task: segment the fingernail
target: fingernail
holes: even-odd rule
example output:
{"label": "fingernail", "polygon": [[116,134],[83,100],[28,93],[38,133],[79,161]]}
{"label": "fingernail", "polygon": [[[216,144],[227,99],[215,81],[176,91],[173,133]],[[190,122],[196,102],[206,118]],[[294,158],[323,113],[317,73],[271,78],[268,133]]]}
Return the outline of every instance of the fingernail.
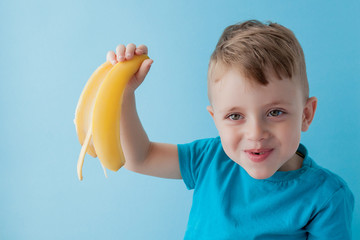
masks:
{"label": "fingernail", "polygon": [[123,61],[124,59],[124,57],[123,56],[119,56],[118,59],[118,61]]}
{"label": "fingernail", "polygon": [[114,61],[110,62],[114,65],[116,64],[116,61]]}

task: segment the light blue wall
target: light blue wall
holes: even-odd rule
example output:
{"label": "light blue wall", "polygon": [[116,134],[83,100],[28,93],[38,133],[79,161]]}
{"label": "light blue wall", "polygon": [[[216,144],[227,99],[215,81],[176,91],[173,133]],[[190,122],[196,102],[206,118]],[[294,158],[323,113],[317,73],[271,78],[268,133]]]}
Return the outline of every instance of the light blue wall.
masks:
{"label": "light blue wall", "polygon": [[302,142],[307,145],[312,156],[319,163],[343,177],[348,183],[356,198],[353,226],[354,239],[360,239],[360,188],[359,181],[360,159],[360,108],[360,30],[360,1],[252,1],[129,1],[79,1],[75,0],[47,1],[4,0],[0,2],[0,105],[1,110],[0,139],[1,164],[0,169],[0,239],[157,239],[182,239],[191,205],[192,195],[180,180],[168,180],[144,176],[122,169],[105,179],[98,160],[87,156],[84,165],[84,182],[78,182],[76,174],[76,163],[80,149],[73,122],[75,108],[81,92],[89,76],[105,59],[106,52],[121,43],[147,44],[154,63],[145,83],[137,90],[138,112],[151,140],[173,143],[184,143],[199,138],[216,136],[217,132],[207,111],[206,74],[209,57],[224,27],[230,24],[251,18],[276,21],[292,29],[302,44],[306,57],[311,93],[319,98],[318,110],[312,126],[303,136]]}

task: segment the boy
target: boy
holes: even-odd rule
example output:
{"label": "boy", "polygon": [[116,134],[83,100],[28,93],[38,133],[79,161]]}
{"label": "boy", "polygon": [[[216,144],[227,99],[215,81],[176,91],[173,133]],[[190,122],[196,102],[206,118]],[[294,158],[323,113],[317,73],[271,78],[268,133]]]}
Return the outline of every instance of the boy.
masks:
{"label": "boy", "polygon": [[[150,142],[136,113],[134,92],[144,79],[152,63],[151,59],[144,61],[140,68],[128,85],[124,95],[121,125],[121,140],[126,160],[125,168],[136,172],[161,177],[183,179],[188,189],[194,189],[193,202],[186,233],[184,239],[294,239],[351,239],[351,224],[354,199],[350,190],[341,178],[316,164],[310,157],[305,147],[300,142],[301,131],[307,131],[313,119],[317,104],[315,96],[310,98],[303,51],[294,34],[288,29],[278,24],[272,23],[264,24],[258,21],[252,20],[230,26],[225,29],[211,57],[208,72],[208,92],[210,104],[207,108],[219,132],[219,137],[199,140],[186,144],[176,145]],[[114,63],[132,58],[134,54],[147,54],[147,47],[142,45],[137,48],[133,43],[127,46],[119,45],[115,52],[109,51],[106,59]]]}

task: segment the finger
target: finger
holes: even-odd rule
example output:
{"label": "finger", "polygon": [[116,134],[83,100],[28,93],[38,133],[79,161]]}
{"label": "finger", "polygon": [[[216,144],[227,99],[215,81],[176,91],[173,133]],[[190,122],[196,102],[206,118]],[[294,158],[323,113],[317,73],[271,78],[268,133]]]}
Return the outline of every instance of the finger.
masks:
{"label": "finger", "polygon": [[141,83],[145,78],[149,71],[153,62],[153,60],[151,59],[147,59],[145,60],[144,60],[138,71],[135,76]]}
{"label": "finger", "polygon": [[148,53],[148,49],[146,45],[140,45],[136,48],[135,53],[137,55],[147,54]]}
{"label": "finger", "polygon": [[122,44],[121,44],[117,46],[116,49],[117,60],[120,61],[124,61],[125,59],[125,53],[126,47]]}
{"label": "finger", "polygon": [[108,51],[106,58],[106,60],[110,62],[111,64],[115,65],[117,63],[115,53],[112,51]]}
{"label": "finger", "polygon": [[127,45],[126,50],[125,56],[126,60],[129,60],[133,58],[136,47],[136,45],[132,43],[131,43]]}

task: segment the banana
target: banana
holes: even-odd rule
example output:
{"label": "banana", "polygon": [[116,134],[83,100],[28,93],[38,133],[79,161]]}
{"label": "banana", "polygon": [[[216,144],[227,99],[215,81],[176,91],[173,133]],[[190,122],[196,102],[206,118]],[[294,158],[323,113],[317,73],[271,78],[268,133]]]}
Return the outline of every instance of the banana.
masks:
{"label": "banana", "polygon": [[83,180],[82,173],[82,168],[86,152],[93,157],[98,157],[106,175],[105,168],[113,171],[117,171],[125,164],[125,160],[120,141],[120,124],[122,99],[125,88],[128,82],[131,78],[138,70],[144,60],[150,58],[146,55],[135,56],[131,59],[124,62],[119,62],[113,66],[108,62],[103,63],[91,76],[85,86],[81,95],[76,109],[74,122],[79,140],[82,146],[78,160],[77,171],[79,180]]}
{"label": "banana", "polygon": [[[112,64],[109,62],[105,62],[100,66],[96,69],[87,82],[80,96],[76,109],[74,122],[75,124],[76,130],[80,144],[83,145],[86,136],[89,128],[90,128],[92,116],[92,112],[98,90],[101,84],[105,77],[112,68]],[[87,152],[87,153],[93,157],[97,157],[93,143],[90,138],[89,146]]]}

